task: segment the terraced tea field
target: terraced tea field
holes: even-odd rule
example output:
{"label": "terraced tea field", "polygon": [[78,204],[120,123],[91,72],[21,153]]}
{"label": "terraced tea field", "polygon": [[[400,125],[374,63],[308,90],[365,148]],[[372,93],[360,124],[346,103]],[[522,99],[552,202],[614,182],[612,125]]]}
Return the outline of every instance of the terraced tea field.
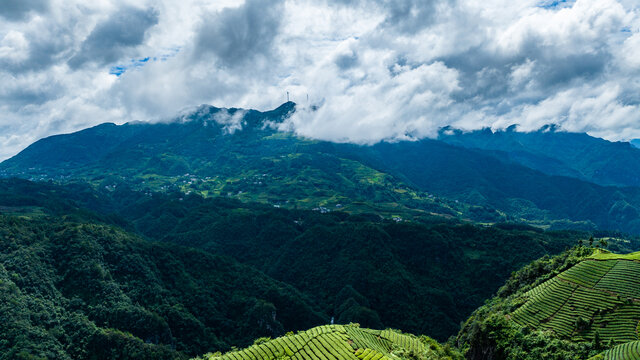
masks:
{"label": "terraced tea field", "polygon": [[619,255],[603,252],[599,252],[525,294],[526,302],[511,314],[511,318],[518,324],[539,329],[551,330],[560,336],[577,341],[592,341],[597,331],[603,341],[613,340],[616,344],[638,340],[638,326],[640,322],[640,253],[625,255]]}
{"label": "terraced tea field", "polygon": [[398,359],[390,353],[398,348],[419,353],[428,351],[426,345],[414,336],[403,334],[390,330],[371,330],[349,325],[325,325],[292,335],[285,336],[238,351],[234,351],[221,355],[210,354],[203,357],[208,360],[274,360],[278,359],[307,360],[387,360]]}
{"label": "terraced tea field", "polygon": [[630,342],[616,346],[609,350],[603,353],[589,359],[590,360],[640,360],[640,341]]}

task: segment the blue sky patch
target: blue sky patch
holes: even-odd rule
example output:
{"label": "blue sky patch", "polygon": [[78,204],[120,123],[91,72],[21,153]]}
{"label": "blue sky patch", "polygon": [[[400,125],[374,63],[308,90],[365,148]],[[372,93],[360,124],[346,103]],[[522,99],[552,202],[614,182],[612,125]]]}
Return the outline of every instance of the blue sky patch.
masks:
{"label": "blue sky patch", "polygon": [[119,76],[130,70],[143,67],[149,62],[164,61],[174,56],[180,51],[180,47],[170,49],[167,53],[165,53],[157,56],[140,58],[136,59],[130,59],[129,63],[116,65],[112,66],[109,70],[109,74]]}
{"label": "blue sky patch", "polygon": [[546,0],[548,1],[543,1],[539,3],[538,7],[544,8],[547,9],[560,9],[564,8],[571,7],[575,1],[573,0]]}

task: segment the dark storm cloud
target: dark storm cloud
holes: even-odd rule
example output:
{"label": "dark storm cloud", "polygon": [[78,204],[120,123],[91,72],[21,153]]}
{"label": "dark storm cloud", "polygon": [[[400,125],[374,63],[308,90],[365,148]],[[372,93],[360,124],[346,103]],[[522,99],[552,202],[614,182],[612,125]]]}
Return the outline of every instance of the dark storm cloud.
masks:
{"label": "dark storm cloud", "polygon": [[68,63],[73,68],[77,68],[89,62],[105,65],[116,61],[123,57],[129,49],[143,43],[147,30],[158,23],[158,15],[154,9],[141,9],[133,7],[128,7],[120,10],[111,15],[106,21],[97,25],[87,38],[82,44],[79,52],[70,59]]}
{"label": "dark storm cloud", "polygon": [[29,40],[25,50],[26,56],[17,60],[5,57],[0,59],[0,69],[17,76],[21,74],[37,71],[42,71],[57,63],[64,62],[65,57],[70,51],[70,47],[73,43],[73,38],[67,35],[73,27],[73,24],[56,24],[48,28],[46,32],[42,32],[40,28],[36,28],[26,32],[25,36]]}
{"label": "dark storm cloud", "polygon": [[22,20],[30,14],[34,12],[45,12],[49,6],[49,0],[2,0],[0,3],[0,17],[13,21]]}
{"label": "dark storm cloud", "polygon": [[511,92],[518,92],[523,89],[513,87],[510,82],[514,69],[532,60],[530,80],[534,81],[540,98],[544,98],[550,93],[591,80],[604,73],[606,66],[611,60],[611,54],[600,49],[576,53],[566,53],[557,48],[544,47],[541,40],[528,40],[517,53],[508,55],[498,53],[485,44],[471,48],[459,53],[436,59],[460,72],[461,89],[455,94],[455,98],[460,101],[471,99],[500,101]]}
{"label": "dark storm cloud", "polygon": [[258,56],[265,55],[270,55],[273,47],[274,38],[279,34],[284,8],[282,1],[248,0],[242,6],[235,8],[226,8],[210,16],[205,16],[199,29],[194,56],[198,57],[203,54],[212,53],[216,55],[225,66],[232,67],[246,62]]}

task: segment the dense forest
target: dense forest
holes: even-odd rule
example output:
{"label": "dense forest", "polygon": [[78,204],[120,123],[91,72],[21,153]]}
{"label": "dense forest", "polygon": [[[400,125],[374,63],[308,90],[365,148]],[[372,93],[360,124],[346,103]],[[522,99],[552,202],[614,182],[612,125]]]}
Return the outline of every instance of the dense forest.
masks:
{"label": "dense forest", "polygon": [[256,337],[281,335],[286,329],[301,329],[325,323],[329,320],[315,305],[313,301],[290,286],[262,274],[229,258],[179,246],[148,242],[112,226],[73,222],[57,218],[28,219],[0,216],[0,295],[3,308],[0,312],[0,350],[3,359],[24,358],[94,359],[107,358],[184,358],[216,349],[226,350],[232,345],[247,345]]}
{"label": "dense forest", "polygon": [[[126,342],[114,347],[133,353],[178,357],[248,345],[258,336],[276,336],[330,322],[343,323],[357,322],[372,328],[394,327],[444,340],[456,333],[460,323],[504,282],[514,270],[543,255],[558,253],[589,237],[587,233],[563,231],[544,231],[523,225],[502,224],[486,227],[456,222],[434,222],[432,217],[410,222],[388,220],[375,215],[280,209],[257,203],[245,203],[229,198],[206,198],[193,194],[147,194],[121,188],[115,191],[95,191],[83,184],[63,186],[18,180],[0,181],[2,204],[2,261],[7,292],[19,305],[5,315],[23,317],[39,308],[42,316],[4,322],[19,327],[3,333],[6,348],[35,355],[52,348],[72,358],[87,356],[97,341]],[[21,333],[34,333],[46,337],[46,342],[27,337],[18,342]],[[612,246],[631,246],[636,243],[611,242]]]}
{"label": "dense forest", "polygon": [[549,253],[557,253],[589,236],[579,232],[544,232],[531,227],[499,225],[487,228],[456,223],[400,222],[382,220],[376,217],[335,212],[324,214],[308,211],[277,210],[257,204],[243,204],[235,200],[211,199],[175,194],[167,196],[156,196],[124,211],[124,216],[131,220],[138,231],[152,239],[196,247],[232,256],[263,271],[270,276],[293,285],[319,301],[325,310],[342,323],[353,321],[369,327],[379,328],[383,325],[418,333],[424,333],[442,340],[456,332],[460,322],[498,288],[511,272],[532,260]]}

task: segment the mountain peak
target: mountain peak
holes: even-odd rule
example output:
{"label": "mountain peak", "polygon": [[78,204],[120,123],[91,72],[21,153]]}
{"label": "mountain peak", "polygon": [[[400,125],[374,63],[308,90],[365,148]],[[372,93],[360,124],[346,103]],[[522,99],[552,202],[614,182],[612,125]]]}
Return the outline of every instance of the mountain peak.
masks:
{"label": "mountain peak", "polygon": [[289,101],[282,104],[273,110],[261,111],[251,109],[237,108],[220,108],[207,104],[203,104],[189,111],[178,117],[178,121],[182,123],[193,122],[209,123],[214,122],[224,126],[228,126],[232,124],[239,129],[246,126],[253,127],[261,127],[268,123],[280,123],[290,116],[296,110],[296,103]]}

